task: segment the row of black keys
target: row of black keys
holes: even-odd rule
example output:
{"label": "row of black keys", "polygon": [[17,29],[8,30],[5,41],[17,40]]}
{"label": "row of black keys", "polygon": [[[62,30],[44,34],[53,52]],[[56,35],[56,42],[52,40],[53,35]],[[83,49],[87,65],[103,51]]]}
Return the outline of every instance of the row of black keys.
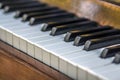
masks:
{"label": "row of black keys", "polygon": [[120,2],[118,2],[114,0],[102,0],[113,4],[120,6]]}
{"label": "row of black keys", "polygon": [[[56,7],[50,6],[46,4],[37,2],[38,1],[32,0],[0,0],[0,8],[2,8],[6,11],[4,12],[11,12],[16,11],[16,15],[15,16],[16,18],[20,17],[24,17],[22,19],[22,21],[29,21],[30,23],[30,25],[35,25],[39,24],[44,23],[44,25],[41,30],[44,31],[50,31],[51,29],[51,33],[49,33],[53,36],[59,35],[67,33],[64,39],[64,41],[69,42],[74,41],[74,45],[77,46],[84,45],[85,43],[84,50],[88,51],[109,46],[116,44],[120,44],[120,30],[114,29],[112,27],[108,26],[97,26],[99,25],[95,22],[89,20],[85,18],[79,18],[74,15],[74,14],[66,12],[66,11],[59,9]],[[102,53],[100,57],[102,58],[106,58],[116,56],[114,55],[120,51],[120,46],[116,46],[118,47],[115,47],[115,50],[110,48],[105,48]],[[118,53],[117,56],[114,61],[114,62],[118,63]]]}

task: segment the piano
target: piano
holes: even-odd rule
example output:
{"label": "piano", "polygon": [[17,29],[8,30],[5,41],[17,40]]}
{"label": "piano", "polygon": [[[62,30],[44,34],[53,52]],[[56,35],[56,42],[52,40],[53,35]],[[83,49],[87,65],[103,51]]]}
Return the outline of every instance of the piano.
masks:
{"label": "piano", "polygon": [[[120,27],[119,20],[120,22],[119,16],[120,18],[119,11],[120,13],[119,1],[117,2],[110,0],[81,0],[71,1],[67,0],[62,2],[61,0],[56,1],[54,0],[43,0],[39,1],[35,0],[0,0],[0,38],[1,42],[9,46],[9,48],[14,49],[15,49],[21,52],[21,55],[28,56],[49,67],[67,76],[67,79],[64,78],[64,80],[99,80],[119,80],[120,78],[119,73],[120,75],[120,67],[119,69],[120,63]],[[12,52],[10,49],[6,48],[8,52],[9,51]],[[4,46],[0,45],[2,49],[2,47]],[[58,80],[63,80],[59,78]],[[16,55],[16,53],[13,54]]]}

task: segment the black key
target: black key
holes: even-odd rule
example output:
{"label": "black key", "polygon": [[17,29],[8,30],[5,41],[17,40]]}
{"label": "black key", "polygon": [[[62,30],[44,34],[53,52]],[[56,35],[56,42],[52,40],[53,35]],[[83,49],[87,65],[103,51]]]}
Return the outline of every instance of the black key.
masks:
{"label": "black key", "polygon": [[0,2],[5,1],[7,0],[0,0]]}
{"label": "black key", "polygon": [[84,18],[70,18],[72,19],[68,19],[66,20],[53,23],[48,23],[50,22],[43,24],[43,26],[41,30],[42,31],[48,31],[52,29],[54,27],[62,25],[65,25],[78,22],[83,21],[88,21],[88,19]]}
{"label": "black key", "polygon": [[118,64],[120,63],[120,52],[118,52],[118,54],[117,52],[113,61],[113,63]]}
{"label": "black key", "polygon": [[22,18],[22,21],[26,21],[30,19],[31,17],[42,16],[54,14],[65,12],[67,11],[56,9],[58,10],[53,10],[42,12],[38,12],[34,13],[24,14]]}
{"label": "black key", "polygon": [[76,23],[66,25],[56,26],[58,27],[53,27],[51,33],[49,34],[53,36],[63,34],[71,30],[77,30],[77,29],[81,30],[91,27],[96,27],[97,25],[97,23],[92,21],[84,21],[86,22],[81,21]]}
{"label": "black key", "polygon": [[5,0],[0,0],[0,2],[7,1]]}
{"label": "black key", "polygon": [[112,29],[113,28],[108,26],[100,27],[102,26],[98,27],[94,27],[89,29],[89,28],[86,30],[75,30],[68,32],[67,33],[64,38],[65,43],[66,42],[70,42],[75,40],[76,36],[86,34],[93,33],[106,30]]}
{"label": "black key", "polygon": [[20,5],[15,6],[17,5],[13,6],[15,5],[8,6],[5,6],[4,8],[4,12],[10,12],[18,10],[25,9],[32,7],[45,6],[47,4],[43,4],[37,3],[35,3],[37,2],[28,4]]}
{"label": "black key", "polygon": [[84,48],[84,50],[88,51],[101,48],[113,45],[118,44],[120,44],[120,35],[113,35],[115,36],[111,36],[97,39],[93,39],[86,41]]}
{"label": "black key", "polygon": [[118,0],[117,1],[113,0],[102,0],[110,3],[111,3],[115,5],[116,5],[120,6],[120,4]]}
{"label": "black key", "polygon": [[89,34],[81,35],[76,37],[74,43],[75,46],[79,46],[84,44],[87,40],[92,39],[100,38],[114,35],[119,34],[120,34],[120,30],[113,29],[111,30],[106,30],[102,31]]}
{"label": "black key", "polygon": [[57,10],[59,8],[55,7],[43,6],[44,7],[39,6],[41,7],[30,8],[17,11],[16,10],[15,18],[22,17],[24,13],[25,14],[26,14],[34,12],[43,12],[51,10]]}
{"label": "black key", "polygon": [[8,5],[14,5],[25,4],[33,2],[39,2],[35,0],[8,0],[10,1],[6,1],[0,2],[0,7],[4,7]]}
{"label": "black key", "polygon": [[113,46],[112,46],[105,48],[102,52],[100,56],[102,58],[107,58],[115,56],[116,53],[120,52],[120,45],[115,45]]}
{"label": "black key", "polygon": [[[13,1],[17,1],[15,0],[0,0],[1,1],[6,2]],[[20,0],[16,0],[18,1]]]}
{"label": "black key", "polygon": [[17,5],[21,5],[31,3],[37,2],[38,1],[28,0],[17,0],[19,1],[15,1],[9,2],[9,1],[1,3],[0,4],[0,8],[4,8],[6,6]]}
{"label": "black key", "polygon": [[[19,1],[23,1],[25,0],[0,0],[0,2],[11,2],[15,1],[15,2]],[[25,1],[30,1],[31,0],[27,0]]]}
{"label": "black key", "polygon": [[43,16],[36,17],[32,17],[30,20],[30,25],[34,25],[42,23],[44,23],[52,21],[54,22],[55,21],[59,21],[60,19],[64,20],[66,18],[74,17],[75,15],[71,13],[69,13],[63,12],[65,13],[54,14]]}
{"label": "black key", "polygon": [[13,2],[17,2],[17,0],[0,0],[0,5],[1,7],[3,3],[7,3],[8,2],[12,3]]}
{"label": "black key", "polygon": [[[16,2],[21,0],[0,0],[0,2],[4,3],[5,2],[14,2],[12,1]],[[27,0],[27,1],[28,1],[29,0]]]}

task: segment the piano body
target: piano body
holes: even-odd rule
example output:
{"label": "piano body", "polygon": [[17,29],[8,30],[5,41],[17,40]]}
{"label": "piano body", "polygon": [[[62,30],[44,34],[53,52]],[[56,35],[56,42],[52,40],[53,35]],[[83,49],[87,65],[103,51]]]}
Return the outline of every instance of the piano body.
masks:
{"label": "piano body", "polygon": [[28,80],[39,80],[37,79],[44,80],[84,80],[119,80],[120,78],[119,73],[120,75],[120,70],[119,66],[120,60],[120,22],[119,24],[120,18],[120,1],[118,0],[60,0],[40,0],[39,2],[35,0],[0,0],[0,46],[0,79],[6,80],[10,79],[11,80],[21,80],[19,79]]}

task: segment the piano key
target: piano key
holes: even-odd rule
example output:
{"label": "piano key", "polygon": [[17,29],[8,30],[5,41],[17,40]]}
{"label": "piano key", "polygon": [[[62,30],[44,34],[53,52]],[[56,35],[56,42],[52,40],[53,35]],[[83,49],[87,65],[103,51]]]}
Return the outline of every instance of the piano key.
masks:
{"label": "piano key", "polygon": [[65,25],[78,22],[81,21],[88,21],[88,19],[84,18],[73,18],[69,19],[66,19],[66,20],[53,23],[49,23],[48,21],[48,23],[44,23],[42,28],[41,31],[48,31],[52,29],[54,27],[62,25]]}
{"label": "piano key", "polygon": [[[84,63],[78,62],[78,63],[80,63],[79,65],[83,65],[84,67],[87,67],[90,68],[91,70],[96,68],[102,67],[103,65],[108,65],[108,64],[111,64],[111,61],[113,58],[107,59],[107,60],[103,60],[99,58],[97,56],[96,57],[93,55],[94,57],[92,57],[92,55],[91,56],[86,56],[86,58],[81,56],[80,58],[82,58],[81,60],[78,59],[75,59],[79,61],[84,61],[84,60],[87,60],[87,58],[90,58],[90,59],[93,58],[91,61],[85,62]],[[96,65],[91,63],[96,63]],[[85,58],[85,59],[83,59],[83,58]],[[94,59],[95,58],[95,59]],[[83,60],[82,59],[83,59]],[[77,62],[77,61],[76,61]]]}
{"label": "piano key", "polygon": [[[67,58],[69,58],[69,60],[72,60],[77,62],[81,64],[89,65],[89,69],[91,65],[91,69],[94,65],[95,67],[95,64],[90,63],[92,64],[89,63],[94,61],[95,63],[96,61],[93,60],[99,60],[103,61],[105,60],[98,57],[103,49],[98,49],[100,50],[96,50],[87,52],[83,50],[81,50],[81,52],[74,53],[69,55],[63,55]],[[99,65],[104,64],[101,62],[101,64],[99,62],[98,64],[96,62],[96,65],[97,66],[99,64]],[[91,60],[85,60],[89,58]],[[88,62],[89,64],[87,64]],[[79,47],[78,46],[78,48],[79,48]],[[96,53],[97,52],[99,53]],[[76,55],[75,56],[75,54],[76,54]],[[72,58],[72,56],[73,56],[73,57]],[[107,62],[107,59],[106,60]],[[80,62],[81,61],[83,62]],[[110,62],[110,61],[109,60],[109,62]]]}
{"label": "piano key", "polygon": [[[38,37],[36,39],[35,38],[34,39],[32,38],[32,39],[29,39],[36,43],[36,42],[39,43],[40,45],[46,46],[46,48],[50,49],[50,50],[60,49],[68,46],[67,45],[69,45],[69,44],[66,44],[66,46],[63,46],[63,45],[65,45],[65,42],[62,41],[60,41],[61,40],[60,37],[57,38],[57,37],[54,38],[54,37],[52,38],[52,36],[51,37],[48,35],[48,36],[41,36],[41,37]],[[54,48],[54,45],[58,45],[59,44],[59,46],[57,48]],[[60,41],[60,43],[57,42],[54,42],[55,40]],[[50,40],[46,39],[49,38]],[[61,46],[63,46],[63,47],[61,47]],[[47,43],[49,43],[47,44]],[[60,45],[62,45],[60,46]],[[51,47],[51,46],[53,46]],[[44,39],[43,38],[44,38]],[[60,39],[60,40],[59,39]]]}
{"label": "piano key", "polygon": [[[93,69],[102,66],[102,65],[105,65],[111,62],[110,61],[111,59],[110,59],[104,62],[104,60],[103,59],[101,59],[98,57],[100,55],[100,52],[102,51],[102,49],[101,50],[99,49],[100,50],[90,51],[90,52],[83,51],[82,50],[77,53],[75,52],[69,54],[69,55],[64,55],[62,57],[60,57],[60,68],[61,68],[60,70],[62,70],[63,72],[65,71],[68,70],[69,75],[72,74],[72,72],[69,72],[71,69],[72,66],[75,69],[76,67],[74,64],[69,64],[69,63],[76,63],[82,66],[82,67],[87,67],[85,68],[86,72],[88,72],[88,70],[86,70],[86,69]],[[64,65],[64,67],[62,68],[62,64],[66,64],[66,66]],[[64,67],[66,67],[67,69],[65,70]],[[93,64],[93,63],[96,63],[96,64]],[[71,55],[70,57],[69,55]],[[89,58],[90,60],[88,60]],[[61,60],[63,61],[61,62]],[[68,66],[67,68],[66,66]],[[77,71],[76,69],[75,71]],[[64,57],[64,58],[63,58]],[[63,71],[64,70],[64,71]],[[67,74],[67,73],[66,74]]]}
{"label": "piano key", "polygon": [[65,12],[67,11],[56,9],[58,10],[53,10],[46,12],[48,11],[42,12],[32,13],[28,14],[24,14],[22,18],[22,21],[26,21],[30,19],[31,17],[42,16],[54,14]]}
{"label": "piano key", "polygon": [[[1,3],[7,2],[11,2],[15,1],[16,3],[16,0],[0,0]],[[18,1],[19,0],[17,0],[17,1]]]}
{"label": "piano key", "polygon": [[[31,37],[29,38],[27,37],[29,40],[36,43],[40,43],[40,42],[43,42],[44,43],[45,40],[46,43],[45,44],[47,43],[49,37],[49,42],[50,40],[59,39],[62,38],[63,36],[57,36],[57,37],[53,37],[48,35],[47,33],[49,33],[49,32],[46,33],[45,34],[44,33],[40,33],[40,35],[35,37]],[[52,43],[53,46],[56,42]],[[44,34],[42,35],[42,34]],[[51,43],[50,43],[51,44]]]}
{"label": "piano key", "polygon": [[[9,23],[11,24],[12,21],[16,21],[13,19],[13,15],[15,14],[6,15],[8,14],[4,15],[1,16],[0,14],[1,18],[3,17],[4,19],[0,21],[0,24],[4,24]],[[19,20],[19,19],[18,18],[18,20]]]}
{"label": "piano key", "polygon": [[15,18],[22,17],[24,13],[25,14],[26,14],[34,12],[45,12],[51,10],[57,10],[59,8],[55,7],[43,6],[44,7],[39,6],[41,7],[35,7],[21,10],[17,11],[16,10]]}
{"label": "piano key", "polygon": [[114,57],[113,63],[118,64],[120,63],[120,50],[119,52],[115,54],[115,59]]}
{"label": "piano key", "polygon": [[100,57],[103,58],[107,58],[115,56],[116,53],[120,52],[120,45],[112,45],[114,46],[110,46],[104,49],[101,54]]}
{"label": "piano key", "polygon": [[109,36],[119,34],[120,32],[119,30],[113,29],[111,30],[106,30],[99,32],[97,32],[89,34],[81,35],[76,37],[74,43],[75,46],[79,46],[84,44],[87,40],[92,39],[100,38]]}
{"label": "piano key", "polygon": [[87,22],[82,21],[82,23],[80,20],[80,22],[66,25],[56,26],[58,27],[53,27],[51,33],[49,34],[53,36],[63,34],[71,30],[75,30],[80,29],[78,30],[82,29],[80,30],[86,29],[90,27],[96,27],[97,25],[97,23],[92,21],[85,21]]}
{"label": "piano key", "polygon": [[[14,30],[16,30],[15,28]],[[26,27],[26,26],[25,25],[25,27]]]}
{"label": "piano key", "polygon": [[[45,48],[51,50],[51,51],[54,51],[57,56],[57,54],[60,54],[64,52],[64,54],[69,54],[67,52],[72,52],[72,51],[69,51],[69,49],[72,49],[72,48],[74,49],[73,52],[77,51],[78,50],[80,49],[78,47],[71,46],[71,48],[70,47],[68,47],[69,45],[67,44],[65,45],[67,49],[63,48],[65,46],[63,46],[64,44],[63,44],[62,43],[60,44],[58,43],[58,44],[54,44],[55,45],[47,46]],[[46,62],[49,62],[49,59],[43,61],[46,63]],[[57,49],[55,48],[55,46],[58,46]],[[59,62],[57,61],[57,63],[54,63],[56,65]],[[44,56],[44,59],[46,59],[46,57]],[[55,51],[56,49],[57,51]],[[47,63],[48,65],[49,63]],[[48,53],[45,53],[48,54]],[[56,69],[57,69],[57,66]],[[64,42],[65,43],[65,42]],[[41,44],[40,44],[41,45]],[[74,47],[74,48],[73,48]],[[75,49],[74,48],[75,48]],[[57,57],[56,57],[57,58]],[[52,63],[53,63],[53,62]]]}
{"label": "piano key", "polygon": [[[111,59],[107,59],[107,63],[106,60],[103,59],[103,60],[98,57],[100,55],[101,51],[99,52],[99,50],[94,50],[95,51],[87,52],[85,51],[85,52],[83,52],[82,51],[78,53],[80,55],[83,53],[83,54],[91,55],[91,58],[90,58],[90,56],[87,57],[87,56],[83,56],[83,59],[82,56],[81,57],[78,57],[78,55],[77,54],[75,58],[78,57],[78,59],[75,60],[78,64],[81,65],[81,66],[90,68],[92,70],[92,69],[96,69],[98,65],[100,66],[98,68],[100,67],[105,66],[108,64],[111,63],[112,58]],[[94,55],[91,55],[91,54],[95,53],[96,54],[97,54],[96,57]],[[73,55],[71,55],[71,58],[73,58]],[[85,69],[88,74],[88,70],[86,70],[86,68]],[[96,64],[92,64],[92,63],[96,63]],[[81,58],[84,60],[81,60]],[[88,57],[90,60],[88,60]],[[92,68],[90,68],[90,65]],[[69,58],[67,58],[69,60]],[[85,63],[83,64],[83,62]],[[91,59],[93,59],[91,60]],[[97,59],[99,59],[97,60]],[[100,60],[98,61],[98,60]],[[90,63],[90,62],[92,62]],[[95,66],[93,67],[93,66]],[[88,54],[89,53],[89,54]],[[94,57],[93,56],[94,56]],[[73,59],[74,60],[74,59]],[[67,62],[68,63],[68,62]],[[89,62],[89,63],[88,62]],[[81,63],[82,63],[82,64]],[[62,65],[62,64],[61,64]],[[70,70],[70,69],[69,69]],[[83,69],[84,70],[84,69]]]}
{"label": "piano key", "polygon": [[5,1],[7,0],[0,0],[0,2]]}
{"label": "piano key", "polygon": [[4,8],[4,12],[10,12],[18,10],[25,9],[32,7],[45,6],[45,4],[35,3],[37,2],[28,4],[21,5],[17,5],[5,6]]}
{"label": "piano key", "polygon": [[[49,49],[53,51],[53,53],[54,51],[56,55],[59,54],[59,55],[68,54],[70,52],[74,52],[79,50],[79,48],[78,47],[70,46],[72,47],[67,46],[71,44],[67,44],[65,43],[66,48],[65,46],[64,48],[64,46],[60,48],[59,45],[61,46],[65,44],[62,44],[65,42],[61,43],[60,44],[58,43],[53,45],[47,46],[46,45],[46,49]],[[57,48],[51,48],[54,47],[57,45],[59,48],[55,49]],[[73,48],[75,50],[71,51],[70,50],[68,50]],[[41,43],[40,44],[41,46]],[[51,47],[50,48],[50,46],[51,46]]]}
{"label": "piano key", "polygon": [[66,42],[70,42],[74,40],[75,40],[75,38],[76,36],[86,34],[98,32],[106,30],[112,29],[112,27],[106,26],[103,27],[99,26],[100,27],[97,27],[93,28],[95,27],[85,30],[74,30],[66,33],[64,40]]}
{"label": "piano key", "polygon": [[[42,37],[40,40],[43,39]],[[46,38],[47,38],[47,37],[46,36]]]}
{"label": "piano key", "polygon": [[84,50],[86,50],[87,51],[96,49],[109,46],[111,45],[118,44],[120,43],[120,35],[113,35],[115,36],[111,36],[97,39],[93,39],[86,41],[84,48]]}
{"label": "piano key", "polygon": [[[40,34],[37,35],[42,35],[43,36],[45,33],[43,33],[41,34],[41,32],[39,31],[40,25],[39,26],[37,26],[34,28],[33,27],[29,27],[29,25],[28,24],[24,24],[24,26],[23,25],[20,25],[18,27],[16,27],[17,24],[20,24],[21,22],[16,22],[16,23],[12,22],[11,26],[7,26],[7,24],[6,25],[4,23],[3,26],[7,26],[7,27],[9,30],[15,31],[17,34],[24,34],[24,35],[28,35],[28,33],[31,34],[32,31],[34,31],[34,32],[39,32]],[[46,32],[49,33],[49,32]],[[27,33],[27,32],[29,32]],[[26,33],[25,32],[26,32]],[[33,36],[32,36],[33,37]]]}
{"label": "piano key", "polygon": [[30,25],[34,25],[42,23],[50,22],[53,21],[51,22],[56,22],[62,20],[66,18],[70,18],[75,16],[71,13],[69,13],[63,12],[65,13],[53,14],[44,16],[36,17],[32,17],[30,20]]}
{"label": "piano key", "polygon": [[[6,1],[8,2],[11,1],[9,2],[13,1],[11,2],[16,1],[17,0],[5,0],[3,1],[7,2]],[[25,0],[18,0],[17,1],[23,1]],[[27,0],[25,1],[30,1],[31,0]],[[33,0],[35,1],[37,0]]]}
{"label": "piano key", "polygon": [[0,8],[5,8],[3,7],[10,5],[8,6],[13,5],[20,5],[30,3],[34,2],[33,3],[38,1],[28,0],[18,0],[20,1],[16,1],[10,2],[12,1],[8,2],[10,1],[6,2],[4,2],[0,3]]}
{"label": "piano key", "polygon": [[[58,66],[59,64],[57,64],[57,62],[59,61],[59,63],[61,63],[59,67],[62,68],[63,70],[60,69],[60,71],[63,71],[64,70],[64,71],[66,71],[66,75],[68,75],[71,76],[72,78],[78,79],[76,77],[79,76],[79,74],[77,75],[77,68],[76,68],[76,65],[73,65],[73,63],[67,62],[67,65],[66,64],[65,65],[61,63],[61,60],[65,60],[61,58],[60,59],[58,59],[58,61],[57,60],[56,58],[54,58],[55,55],[53,55],[53,53],[46,55],[46,53],[47,51],[45,52],[45,51],[40,51],[40,50],[43,50],[41,49],[39,50],[41,53],[40,53],[42,58],[43,57],[44,59],[40,59],[47,62],[49,60],[50,63],[50,66],[56,67],[56,65]],[[90,64],[90,63],[96,63],[97,62],[97,65],[99,64],[103,64],[103,62],[102,62],[103,60],[102,61],[98,61],[98,62],[96,61],[96,59],[95,60],[93,60],[95,58],[91,56],[91,59],[90,60],[91,60],[90,63],[89,64],[87,62],[86,65],[88,64],[88,65],[90,65],[90,68],[91,68],[91,66],[94,66],[94,69],[97,68],[95,67],[96,64]],[[89,72],[90,69],[87,69],[86,74],[85,74],[86,76],[90,76],[90,73]],[[75,54],[74,56],[74,60],[76,56],[75,56],[76,54],[73,52],[69,54]],[[47,61],[45,60],[46,58],[50,58],[51,57],[52,59],[47,59]],[[88,59],[87,57],[86,60],[83,59],[83,61],[87,61]],[[79,61],[76,59],[76,62],[82,62],[82,61]],[[34,53],[34,50],[33,50],[32,55]],[[110,62],[111,60],[106,60]],[[84,66],[89,68],[89,66]],[[87,77],[86,78],[92,79],[91,78]],[[89,53],[92,54],[93,52]],[[19,27],[23,25],[18,26]],[[61,51],[64,51],[64,50],[61,50]],[[27,32],[24,31],[25,33]],[[66,54],[68,55],[69,53]],[[26,27],[26,25],[24,27]],[[39,47],[40,49],[41,47]],[[70,48],[72,50],[72,48]],[[69,49],[67,49],[68,51]],[[81,53],[83,53],[80,51]],[[44,52],[45,54],[43,54]],[[80,54],[79,52],[78,54]],[[99,56],[98,54],[97,56]],[[54,60],[56,61],[54,62]],[[100,65],[101,67],[102,65]],[[66,66],[68,66],[67,68]],[[28,26],[27,27],[29,28]],[[95,51],[98,52],[98,51]],[[88,54],[88,53],[85,53]],[[35,54],[33,55],[34,56]],[[45,57],[48,56],[48,57]],[[40,57],[38,58],[39,59]],[[78,47],[78,48],[80,48]],[[29,53],[29,54],[31,54]],[[63,54],[65,54],[63,53]],[[51,55],[49,56],[49,55]],[[58,58],[58,56],[57,57]],[[96,56],[95,57],[96,58]],[[90,62],[88,61],[88,62]],[[73,70],[71,71],[71,70]],[[99,79],[97,78],[97,79]],[[38,26],[37,26],[38,27]],[[15,29],[14,29],[15,30]],[[38,30],[37,30],[38,31]],[[16,33],[17,34],[17,33]],[[20,34],[19,34],[20,35]],[[22,38],[21,38],[22,39]],[[58,45],[59,46],[59,45]],[[38,47],[38,46],[37,46]],[[74,46],[75,47],[75,46]],[[34,48],[34,47],[33,47]],[[31,48],[30,48],[31,49]],[[76,50],[76,49],[75,49]],[[50,52],[49,52],[50,53]],[[83,52],[84,53],[84,52]],[[96,53],[95,53],[96,54]],[[39,55],[40,56],[40,55]],[[46,56],[45,55],[46,55]],[[78,55],[77,55],[78,56]],[[94,56],[94,55],[93,55]],[[80,59],[80,58],[79,58]],[[61,60],[60,60],[61,59]],[[92,60],[91,59],[92,59]],[[95,62],[94,62],[95,61]],[[56,62],[56,63],[55,63]],[[82,65],[81,66],[82,66]],[[63,66],[63,67],[62,67]],[[97,66],[98,67],[98,66]],[[86,69],[86,68],[85,68]],[[93,69],[93,68],[92,68]],[[73,74],[73,75],[72,75]],[[71,76],[72,75],[72,76]],[[85,79],[85,78],[84,78]],[[96,78],[95,79],[96,79]],[[81,80],[82,80],[82,79]],[[113,80],[114,80],[114,79]]]}
{"label": "piano key", "polygon": [[[108,79],[109,80],[118,80],[119,79],[119,75],[120,71],[118,70],[120,70],[119,65],[113,64],[107,64],[109,65],[102,66],[96,69],[93,69],[93,71],[99,75],[103,76],[107,79],[104,80]],[[111,75],[111,73],[112,73],[112,74]],[[113,76],[113,74],[114,74],[114,75]]]}
{"label": "piano key", "polygon": [[[19,38],[20,37],[14,36],[13,39],[14,40],[13,45],[17,48],[21,50],[18,43],[19,43],[18,37]],[[22,25],[18,26],[18,27],[22,27],[20,26]],[[35,30],[35,31],[39,29],[39,26],[38,29]],[[24,27],[26,27],[25,25]],[[14,30],[16,30],[15,28]],[[26,34],[25,32],[24,34]],[[36,28],[37,28],[37,27],[36,26]],[[24,31],[23,30],[23,32],[24,32]],[[30,33],[30,32],[29,31],[29,33]],[[16,40],[17,40],[17,41],[16,42]]]}

